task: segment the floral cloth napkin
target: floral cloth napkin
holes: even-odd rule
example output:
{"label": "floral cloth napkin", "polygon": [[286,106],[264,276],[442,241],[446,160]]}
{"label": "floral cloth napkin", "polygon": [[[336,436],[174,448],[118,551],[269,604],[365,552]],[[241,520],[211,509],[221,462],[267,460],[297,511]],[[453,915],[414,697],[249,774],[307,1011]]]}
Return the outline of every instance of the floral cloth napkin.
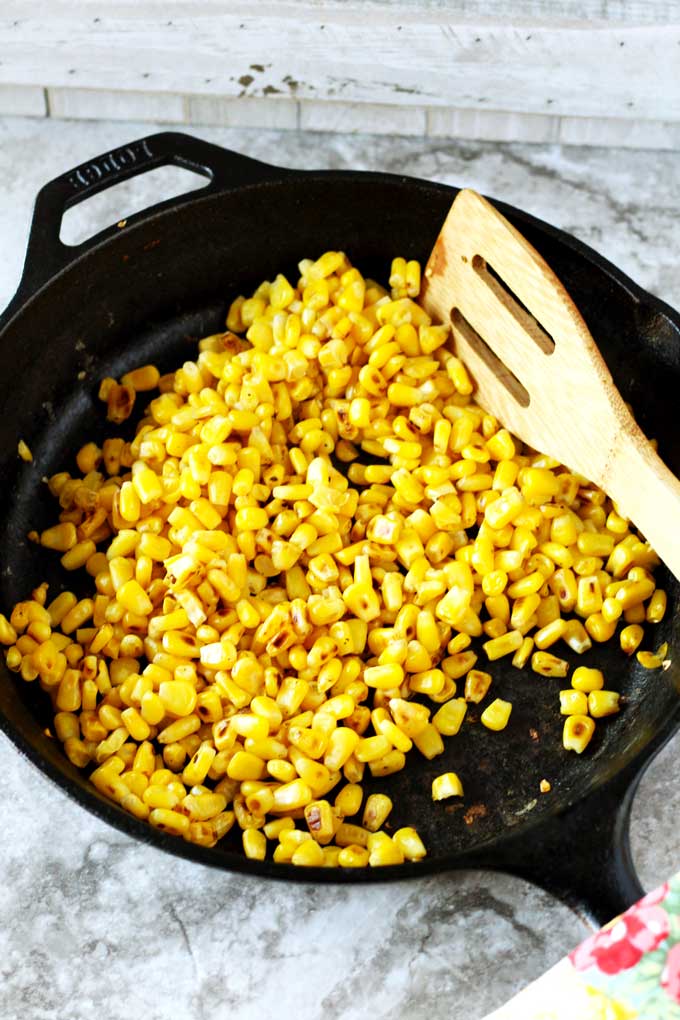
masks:
{"label": "floral cloth napkin", "polygon": [[485,1020],[680,1020],[680,874],[646,896],[617,919],[590,937],[554,967],[498,1010],[486,1016]]}

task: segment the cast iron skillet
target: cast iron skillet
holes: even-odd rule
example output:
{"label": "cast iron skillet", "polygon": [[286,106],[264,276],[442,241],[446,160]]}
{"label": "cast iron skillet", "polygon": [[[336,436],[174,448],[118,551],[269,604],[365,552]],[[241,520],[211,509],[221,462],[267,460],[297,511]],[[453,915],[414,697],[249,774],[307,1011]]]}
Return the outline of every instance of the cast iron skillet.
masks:
{"label": "cast iron skillet", "polygon": [[[63,583],[57,558],[26,541],[26,532],[54,521],[55,505],[40,479],[67,464],[84,438],[102,437],[102,406],[96,398],[98,380],[152,359],[166,370],[195,355],[196,338],[223,328],[226,306],[235,295],[282,269],[295,279],[297,260],[340,247],[367,273],[385,281],[393,254],[426,259],[457,189],[401,176],[360,172],[301,172],[273,167],[182,134],[166,133],[146,138],[92,160],[46,185],[37,196],[24,273],[18,292],[0,321],[0,374],[4,412],[0,424],[0,605],[5,611],[45,577],[58,589]],[[602,923],[643,894],[629,856],[628,827],[631,800],[643,769],[679,725],[680,664],[674,658],[666,671],[646,672],[611,643],[588,654],[587,661],[604,669],[609,684],[626,695],[625,711],[599,725],[593,743],[581,758],[563,751],[557,693],[561,683],[511,668],[504,659],[493,665],[494,693],[514,702],[511,724],[503,734],[493,734],[472,720],[433,763],[412,755],[405,770],[374,784],[394,798],[393,824],[415,824],[430,850],[426,861],[382,870],[306,870],[243,858],[234,831],[215,849],[204,849],[158,832],[99,796],[44,730],[52,720],[47,697],[3,668],[0,690],[0,725],[21,751],[84,807],[136,838],[191,859],[222,868],[280,878],[364,882],[401,878],[449,868],[482,867],[505,870],[549,889]],[[497,203],[554,268],[578,304],[626,399],[631,401],[647,434],[657,436],[670,467],[680,472],[680,429],[677,422],[677,395],[680,390],[680,315],[645,292],[584,244],[516,209]],[[164,203],[71,249],[58,240],[64,210],[110,185],[163,164],[183,165],[208,177],[207,187]],[[680,642],[679,585],[662,568],[657,575],[670,594],[666,621],[651,630],[646,646]],[[464,805],[432,805],[431,778],[448,769],[460,772],[467,790]],[[27,466],[15,455],[19,436],[31,445],[36,462]],[[553,784],[549,796],[538,793],[543,777]]]}

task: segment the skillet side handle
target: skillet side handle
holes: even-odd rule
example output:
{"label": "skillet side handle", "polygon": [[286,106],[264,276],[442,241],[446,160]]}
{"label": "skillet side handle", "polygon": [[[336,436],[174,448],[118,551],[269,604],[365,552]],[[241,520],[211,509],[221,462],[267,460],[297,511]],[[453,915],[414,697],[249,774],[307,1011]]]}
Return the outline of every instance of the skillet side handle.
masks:
{"label": "skillet side handle", "polygon": [[[18,291],[6,313],[31,296],[46,282],[94,245],[118,233],[120,229],[114,225],[77,246],[65,245],[59,238],[62,217],[67,209],[108,188],[161,166],[175,165],[205,176],[208,182],[205,188],[187,193],[150,207],[155,211],[172,206],[178,206],[201,195],[268,180],[279,179],[289,173],[285,169],[271,166],[189,135],[178,132],[163,132],[138,139],[100,155],[70,170],[43,186],[36,198],[23,272]],[[149,215],[147,210],[129,217],[126,222],[130,224]]]}
{"label": "skillet side handle", "polygon": [[642,752],[644,761],[634,760],[601,788],[594,791],[562,814],[546,818],[533,829],[505,840],[501,849],[467,855],[460,866],[504,871],[537,885],[560,899],[578,914],[585,923],[597,930],[622,913],[644,896],[645,892],[636,873],[630,848],[629,827],[632,804],[639,783],[647,767],[675,730],[675,725],[664,737]]}

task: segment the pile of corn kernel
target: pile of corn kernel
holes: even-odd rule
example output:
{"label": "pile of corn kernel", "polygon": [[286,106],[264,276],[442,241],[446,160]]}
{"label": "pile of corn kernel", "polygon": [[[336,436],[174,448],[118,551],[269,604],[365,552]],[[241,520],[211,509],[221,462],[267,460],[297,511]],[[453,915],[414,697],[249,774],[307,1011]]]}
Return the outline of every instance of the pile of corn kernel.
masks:
{"label": "pile of corn kernel", "polygon": [[[58,524],[30,537],[60,554],[65,570],[86,569],[94,591],[82,600],[66,590],[49,602],[45,583],[0,622],[8,666],[49,693],[54,707],[54,731],[74,765],[90,769],[94,787],[136,817],[202,846],[212,846],[237,825],[247,857],[263,859],[273,843],[273,860],[308,866],[377,866],[421,859],[427,851],[415,829],[390,827],[391,798],[378,792],[364,798],[362,778],[387,776],[404,768],[411,748],[433,760],[463,725],[468,705],[483,702],[492,686],[492,674],[477,668],[476,638],[489,662],[505,656],[545,677],[566,678],[569,664],[551,651],[561,642],[580,654],[613,637],[621,620],[620,647],[629,655],[639,650],[644,623],[662,620],[667,600],[650,575],[658,559],[601,491],[545,456],[524,449],[496,420],[471,402],[472,385],[464,366],[451,350],[449,327],[433,323],[419,304],[419,263],[393,260],[389,292],[351,266],[344,253],[332,252],[301,262],[296,286],[281,275],[231,304],[225,332],[201,340],[197,357],[167,376],[148,365],[100,385],[111,423],[129,418],[140,394],[158,390],[144,411],[132,443],[114,437],[77,453],[78,478],[62,471],[47,482],[61,509]],[[566,748],[584,751],[600,718],[619,710],[619,698],[596,669],[580,667],[559,696]],[[486,703],[480,722],[490,730],[504,730],[513,706],[500,696]],[[433,780],[433,800],[464,795],[460,777],[446,772]],[[659,668],[667,652],[637,652],[642,665]]]}

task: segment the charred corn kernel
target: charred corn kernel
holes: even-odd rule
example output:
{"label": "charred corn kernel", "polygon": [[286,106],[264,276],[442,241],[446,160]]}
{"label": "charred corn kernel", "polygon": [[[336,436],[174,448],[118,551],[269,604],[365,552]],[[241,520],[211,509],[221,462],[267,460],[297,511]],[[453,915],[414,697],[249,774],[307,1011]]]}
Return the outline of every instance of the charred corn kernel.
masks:
{"label": "charred corn kernel", "polygon": [[335,831],[335,816],[328,801],[320,800],[308,803],[304,808],[304,817],[309,831],[315,841],[322,845],[329,843],[333,838]]}
{"label": "charred corn kernel", "polygon": [[396,724],[406,735],[412,739],[428,727],[430,715],[430,710],[426,706],[399,698],[392,698],[389,702],[389,708]]}
{"label": "charred corn kernel", "polygon": [[541,675],[549,677],[566,677],[569,667],[568,662],[555,656],[548,652],[538,651],[533,654],[531,658],[531,667],[533,671]]}
{"label": "charred corn kernel", "polygon": [[388,796],[381,794],[371,794],[367,799],[363,814],[362,827],[372,833],[378,831],[382,826],[391,812],[393,805],[392,801]]}
{"label": "charred corn kernel", "polygon": [[512,654],[520,648],[524,639],[522,633],[516,630],[513,630],[501,636],[490,640],[484,643],[483,647],[488,659],[494,661],[506,655]]}
{"label": "charred corn kernel", "polygon": [[463,788],[461,781],[457,774],[453,772],[447,772],[436,777],[432,783],[432,800],[437,801],[442,800],[454,796],[458,796],[462,797],[464,795]]}
{"label": "charred corn kernel", "polygon": [[[204,781],[208,773],[216,754],[216,750],[208,741],[204,741],[192,757],[184,769],[182,775],[182,781],[188,786],[198,785]],[[230,776],[230,778],[239,778],[236,776]]]}
{"label": "charred corn kernel", "polygon": [[594,720],[586,715],[576,715],[569,715],[565,720],[563,731],[563,746],[568,750],[572,750],[580,754],[585,750],[591,739],[595,730],[595,724]]}
{"label": "charred corn kernel", "polygon": [[[491,675],[485,672],[472,669],[466,676],[464,692],[464,701],[477,703],[481,702],[488,692],[491,685],[492,679]],[[435,720],[432,721],[436,724]]]}
{"label": "charred corn kernel", "polygon": [[512,709],[512,703],[500,699],[495,699],[484,711],[480,716],[480,720],[485,727],[494,731],[500,731],[506,728]]}
{"label": "charred corn kernel", "polygon": [[590,692],[587,696],[587,705],[589,714],[594,718],[599,718],[619,712],[619,704],[620,696],[618,692],[603,690],[596,690]]}
{"label": "charred corn kernel", "polygon": [[186,835],[189,829],[190,821],[187,816],[175,811],[162,808],[156,808],[149,813],[149,822],[155,827],[163,831],[173,835]]}
{"label": "charred corn kernel", "polygon": [[588,695],[583,691],[578,689],[560,690],[560,711],[562,715],[586,715],[588,712]]}
{"label": "charred corn kernel", "polygon": [[647,623],[658,623],[663,620],[667,606],[667,595],[665,591],[661,589],[656,589],[653,594],[648,604],[646,614]]}

